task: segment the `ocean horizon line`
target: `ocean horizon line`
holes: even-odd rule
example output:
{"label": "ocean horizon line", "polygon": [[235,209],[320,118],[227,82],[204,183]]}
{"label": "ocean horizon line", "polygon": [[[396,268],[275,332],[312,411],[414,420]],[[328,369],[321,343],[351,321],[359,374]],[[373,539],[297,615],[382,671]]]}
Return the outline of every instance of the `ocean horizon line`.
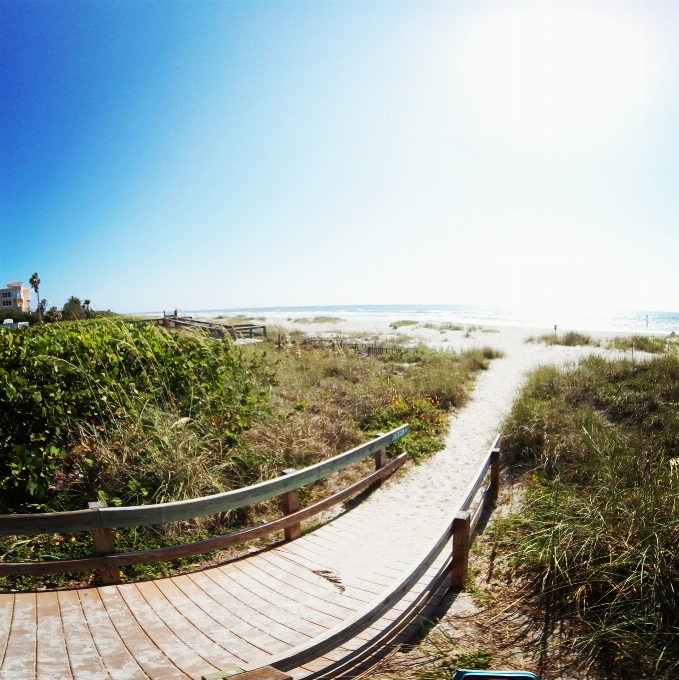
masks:
{"label": "ocean horizon line", "polygon": [[[447,321],[481,325],[495,325],[509,327],[552,328],[556,325],[560,330],[586,330],[603,332],[616,331],[662,333],[679,332],[679,313],[655,310],[618,310],[596,314],[590,313],[576,314],[556,311],[548,320],[544,313],[485,305],[461,304],[448,305],[438,304],[362,304],[358,305],[314,305],[251,307],[234,307],[181,310],[185,314],[238,314],[242,315],[271,314],[277,315],[289,314],[293,317],[310,313],[317,314],[324,312],[347,315],[354,319],[378,315],[388,321],[393,315],[410,314],[418,317],[421,322]],[[140,312],[140,314],[159,314],[159,312]]]}

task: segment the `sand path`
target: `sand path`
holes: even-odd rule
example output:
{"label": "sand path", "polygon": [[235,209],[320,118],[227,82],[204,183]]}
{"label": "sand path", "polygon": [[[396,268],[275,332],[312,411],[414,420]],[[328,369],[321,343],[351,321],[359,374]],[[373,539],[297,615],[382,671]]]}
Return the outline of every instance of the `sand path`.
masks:
{"label": "sand path", "polygon": [[346,540],[320,545],[322,562],[333,567],[344,584],[358,585],[367,565],[378,570],[383,566],[401,569],[413,562],[439,532],[455,508],[497,433],[529,371],[540,364],[573,362],[592,349],[583,348],[548,347],[524,343],[530,333],[523,329],[505,329],[501,334],[456,339],[460,347],[492,345],[504,351],[505,357],[491,362],[490,368],[479,375],[470,400],[458,413],[451,416],[450,428],[444,449],[420,465],[412,465],[394,479],[385,484],[360,505],[332,522],[333,530],[341,535],[346,524]]}

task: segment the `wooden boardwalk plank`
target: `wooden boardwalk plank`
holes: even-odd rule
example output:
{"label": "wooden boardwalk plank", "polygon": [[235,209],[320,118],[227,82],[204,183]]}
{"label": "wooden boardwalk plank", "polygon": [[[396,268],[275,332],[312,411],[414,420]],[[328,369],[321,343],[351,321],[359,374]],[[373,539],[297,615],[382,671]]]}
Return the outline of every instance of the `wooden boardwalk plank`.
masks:
{"label": "wooden boardwalk plank", "polygon": [[33,680],[36,676],[36,640],[37,636],[36,605],[36,597],[34,593],[16,593],[11,628],[3,662],[0,672],[0,680]]}
{"label": "wooden boardwalk plank", "polygon": [[[318,626],[290,615],[290,613],[269,602],[259,594],[252,592],[233,579],[222,568],[207,570],[204,574],[212,583],[212,592],[216,594],[215,588],[219,588],[227,595],[232,598],[235,606],[247,607],[261,617],[267,617],[270,633],[294,646],[325,632],[326,628]],[[206,579],[204,587],[209,587]]]}
{"label": "wooden boardwalk plank", "polygon": [[175,666],[188,676],[194,678],[220,670],[208,662],[188,646],[168,628],[148,604],[141,594],[136,584],[127,584],[118,587],[119,592],[140,626],[152,641]]}
{"label": "wooden boardwalk plank", "polygon": [[333,560],[333,556],[337,555],[340,550],[339,546],[330,546],[319,541],[305,540],[299,540],[301,541],[288,543],[284,546],[289,549],[294,548],[295,550],[304,551],[304,554],[308,555],[308,559],[314,564],[318,564],[328,560]]}
{"label": "wooden boardwalk plank", "polygon": [[[303,548],[288,545],[277,550],[278,555],[303,568],[307,568],[311,561]],[[364,592],[366,596],[367,600],[371,600],[385,589],[375,585],[368,581],[361,580],[360,585],[353,583],[349,584],[342,582],[346,589],[351,586],[352,590]],[[332,573],[336,573],[334,567],[327,564],[317,563],[314,569],[318,572],[324,570]]]}
{"label": "wooden boardwalk plank", "polygon": [[14,605],[14,595],[10,594],[0,594],[0,669],[3,662],[11,628]]}
{"label": "wooden boardwalk plank", "polygon": [[[332,568],[337,569],[337,562],[341,560],[342,553],[333,548],[328,548],[320,544],[305,540],[295,543],[289,543],[279,548],[277,552],[283,551],[292,552],[317,568],[321,567],[328,568],[327,564],[333,564]],[[365,575],[376,575],[374,582],[382,586],[386,585],[384,579],[393,579],[401,575],[411,564],[407,563],[402,566],[393,564],[365,565]]]}
{"label": "wooden boardwalk plank", "polygon": [[345,541],[356,537],[356,532],[345,529],[336,529],[330,524],[321,527],[312,532],[304,535],[304,540],[321,537],[323,540],[336,545],[340,545]]}
{"label": "wooden boardwalk plank", "polygon": [[363,521],[359,519],[349,510],[345,510],[333,520],[325,525],[323,527],[336,525],[340,527],[349,526],[347,527],[359,528],[363,525]]}
{"label": "wooden boardwalk plank", "polygon": [[[332,555],[319,553],[319,554],[310,552],[307,546],[297,545],[290,543],[283,548],[279,548],[277,552],[302,566],[315,563],[317,570],[327,570],[331,572],[338,572],[339,570]],[[358,583],[351,583],[352,586],[364,590],[373,595],[379,594],[393,583],[395,577],[386,576],[378,572],[378,567],[366,565],[366,568],[357,579]]]}
{"label": "wooden boardwalk plank", "polygon": [[57,598],[61,617],[67,652],[72,674],[75,680],[110,680],[110,676],[106,671],[90,632],[77,591],[58,591]]}
{"label": "wooden boardwalk plank", "polygon": [[36,599],[37,615],[37,646],[36,677],[41,678],[47,678],[57,680],[72,680],[73,676],[69,664],[60,610],[56,592],[45,592],[38,595]]}
{"label": "wooden boardwalk plank", "polygon": [[147,676],[132,656],[115,629],[103,604],[97,589],[83,589],[78,591],[81,607],[89,628],[90,634],[104,666],[112,680],[146,680]]}
{"label": "wooden boardwalk plank", "polygon": [[227,628],[235,634],[261,649],[266,655],[277,654],[289,649],[291,645],[282,641],[270,634],[266,627],[268,620],[264,620],[264,627],[259,619],[249,618],[249,611],[232,612],[219,601],[215,599],[187,575],[173,578],[174,583],[180,588],[185,595],[205,612],[222,623]]}
{"label": "wooden boardwalk plank", "polygon": [[214,617],[205,612],[194,602],[174,583],[174,579],[160,579],[154,583],[158,588],[180,613],[205,635],[230,653],[242,664],[250,664],[267,656],[261,649],[235,634]]}
{"label": "wooden boardwalk plank", "polygon": [[229,666],[238,667],[242,661],[230,653],[205,635],[179,612],[164,595],[153,581],[137,583],[139,591],[153,611],[176,636],[211,665],[221,670]]}
{"label": "wooden boardwalk plank", "polygon": [[248,566],[246,561],[235,565],[227,571],[228,576],[252,592],[256,593],[266,601],[286,612],[292,616],[308,622],[317,627],[321,631],[327,630],[340,622],[343,618],[324,612],[316,603],[316,607],[305,599],[304,593],[291,586],[273,583],[267,579],[266,574],[253,567]]}
{"label": "wooden boardwalk plank", "polygon": [[[286,578],[287,574],[283,574],[277,578],[272,575],[272,566],[261,560],[257,562],[243,561],[236,566],[264,587],[283,593],[289,598],[293,594],[296,601],[301,603],[313,611],[321,613],[324,617],[325,621],[324,625],[332,626],[354,613],[360,606],[352,608],[335,604],[321,597],[308,594],[305,581],[301,579]],[[336,593],[340,594],[335,584],[327,582],[328,589],[316,588],[323,596],[332,588]]]}
{"label": "wooden boardwalk plank", "polygon": [[139,624],[128,607],[116,586],[106,586],[97,589],[111,621],[124,644],[146,674],[152,680],[193,680],[177,668],[168,658],[152,641]]}
{"label": "wooden boardwalk plank", "polygon": [[343,592],[337,585],[330,582],[318,573],[302,568],[283,557],[277,551],[259,555],[260,559],[255,563],[259,568],[264,569],[283,584],[290,582],[298,588],[321,600],[325,603],[330,603],[340,607],[349,609],[351,613],[342,616],[343,618],[360,609],[371,599],[371,595],[361,590],[356,590],[350,587],[343,586]]}

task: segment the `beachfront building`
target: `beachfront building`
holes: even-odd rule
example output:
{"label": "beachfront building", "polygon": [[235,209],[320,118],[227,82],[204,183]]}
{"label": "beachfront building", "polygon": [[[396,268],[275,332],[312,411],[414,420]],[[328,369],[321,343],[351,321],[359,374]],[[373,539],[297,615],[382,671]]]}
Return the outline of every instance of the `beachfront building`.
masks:
{"label": "beachfront building", "polygon": [[25,312],[30,311],[30,288],[24,288],[22,281],[11,281],[7,283],[5,288],[0,289],[0,300],[1,304],[0,309],[5,310],[19,310]]}

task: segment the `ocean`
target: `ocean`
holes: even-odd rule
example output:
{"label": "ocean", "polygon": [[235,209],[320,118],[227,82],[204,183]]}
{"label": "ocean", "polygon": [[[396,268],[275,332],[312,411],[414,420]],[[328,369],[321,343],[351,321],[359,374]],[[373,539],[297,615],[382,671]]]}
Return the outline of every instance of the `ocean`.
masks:
{"label": "ocean", "polygon": [[449,322],[490,326],[508,326],[532,328],[552,328],[556,324],[559,330],[569,330],[653,333],[679,333],[679,313],[644,310],[631,310],[609,313],[574,315],[556,315],[550,320],[540,314],[480,305],[331,305],[326,306],[273,307],[199,310],[184,310],[202,314],[235,313],[256,316],[284,317],[293,319],[306,316],[334,316],[347,319],[380,318],[388,322],[406,318],[422,322],[440,323],[445,321]]}

